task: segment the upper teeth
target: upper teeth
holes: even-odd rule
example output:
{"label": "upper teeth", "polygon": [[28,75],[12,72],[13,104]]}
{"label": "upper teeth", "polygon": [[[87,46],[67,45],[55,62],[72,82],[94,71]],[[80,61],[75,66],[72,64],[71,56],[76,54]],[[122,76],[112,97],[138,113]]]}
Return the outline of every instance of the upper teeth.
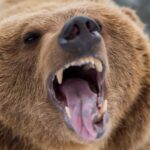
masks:
{"label": "upper teeth", "polygon": [[63,71],[65,70],[61,69],[57,71],[56,76],[59,84],[61,84],[63,79]]}
{"label": "upper teeth", "polygon": [[87,64],[90,66],[88,67],[95,68],[98,72],[102,72],[103,68],[101,61],[99,61],[99,60],[92,57],[88,57],[81,59],[77,61],[71,62],[73,63],[68,64],[56,72],[56,74],[55,74],[57,78],[59,84],[61,84],[63,79],[63,71],[68,68],[72,66],[82,66]]}

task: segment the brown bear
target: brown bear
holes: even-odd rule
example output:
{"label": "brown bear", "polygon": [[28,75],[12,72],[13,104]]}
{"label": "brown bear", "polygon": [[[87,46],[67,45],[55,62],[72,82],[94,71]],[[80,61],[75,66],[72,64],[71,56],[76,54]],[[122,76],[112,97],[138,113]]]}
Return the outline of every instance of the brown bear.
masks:
{"label": "brown bear", "polygon": [[108,0],[87,1],[75,0],[57,0],[53,1],[49,0],[2,0],[0,3],[0,149],[3,150],[150,150],[150,144],[149,140],[150,136],[150,49],[149,40],[145,33],[143,24],[133,11],[128,8],[120,7]]}

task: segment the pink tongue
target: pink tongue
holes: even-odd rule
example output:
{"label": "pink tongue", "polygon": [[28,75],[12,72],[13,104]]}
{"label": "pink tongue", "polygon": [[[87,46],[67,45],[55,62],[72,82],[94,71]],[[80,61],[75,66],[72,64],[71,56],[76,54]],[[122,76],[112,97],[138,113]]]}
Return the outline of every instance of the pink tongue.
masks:
{"label": "pink tongue", "polygon": [[93,121],[95,117],[98,113],[98,110],[96,105],[97,103],[97,94],[91,91],[87,81],[81,79],[75,78],[74,79],[70,79],[65,81],[62,85],[61,88],[61,92],[65,95],[67,102],[67,104],[70,110],[71,114],[71,122],[72,126],[76,132],[79,136],[86,140],[95,140],[97,136],[97,132],[95,127],[94,129],[94,125]]}

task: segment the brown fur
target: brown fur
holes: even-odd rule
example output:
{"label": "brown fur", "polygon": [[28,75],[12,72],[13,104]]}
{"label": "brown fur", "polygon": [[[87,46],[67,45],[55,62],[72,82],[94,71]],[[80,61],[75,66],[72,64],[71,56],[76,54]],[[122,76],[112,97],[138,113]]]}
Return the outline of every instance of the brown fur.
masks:
{"label": "brown fur", "polygon": [[[117,6],[111,2],[106,2],[105,0],[101,0],[94,2],[85,1],[55,0],[54,2],[49,0],[4,0],[0,2],[0,90],[0,149],[5,150],[55,150],[145,150],[149,150],[150,144],[149,142],[150,134],[150,48],[148,39],[143,30],[143,26],[141,22],[134,12],[127,8],[122,8]],[[86,15],[100,21],[103,25],[103,37],[107,54],[109,71],[106,78],[106,96],[108,100],[108,108],[110,115],[110,123],[109,130],[105,136],[99,141],[88,143],[81,142],[66,126],[61,115],[53,105],[49,102],[45,88],[45,82],[49,74],[54,73],[60,66],[68,61],[74,60],[74,56],[63,52],[57,44],[57,38],[66,20],[75,15]],[[39,30],[43,35],[39,43],[30,47],[25,45],[22,40],[24,34],[33,30]]]}

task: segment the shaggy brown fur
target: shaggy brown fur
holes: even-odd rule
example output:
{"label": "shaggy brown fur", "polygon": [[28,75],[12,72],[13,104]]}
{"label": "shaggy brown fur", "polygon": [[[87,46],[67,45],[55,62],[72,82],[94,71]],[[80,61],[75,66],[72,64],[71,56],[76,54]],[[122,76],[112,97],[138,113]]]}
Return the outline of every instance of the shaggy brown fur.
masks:
{"label": "shaggy brown fur", "polygon": [[[122,8],[117,6],[111,2],[101,0],[94,2],[85,1],[57,0],[53,1],[49,0],[2,0],[0,3],[0,89],[0,149],[5,150],[55,150],[150,150],[149,142],[150,134],[150,48],[148,39],[143,30],[143,25],[134,12],[127,8]],[[61,51],[56,41],[61,30],[64,24],[71,16],[86,15],[101,22],[103,26],[103,34],[102,34],[107,52],[107,57],[109,62],[108,66],[109,70],[106,77],[106,88],[105,95],[108,100],[108,109],[110,116],[110,123],[109,130],[105,136],[98,141],[90,143],[85,143],[81,141],[67,128],[61,115],[57,109],[51,104],[47,98],[47,92],[45,92],[45,82],[49,74],[53,73],[63,64],[74,59],[74,56]],[[43,35],[36,45],[28,46],[22,42],[25,34],[32,31],[38,31]]]}

